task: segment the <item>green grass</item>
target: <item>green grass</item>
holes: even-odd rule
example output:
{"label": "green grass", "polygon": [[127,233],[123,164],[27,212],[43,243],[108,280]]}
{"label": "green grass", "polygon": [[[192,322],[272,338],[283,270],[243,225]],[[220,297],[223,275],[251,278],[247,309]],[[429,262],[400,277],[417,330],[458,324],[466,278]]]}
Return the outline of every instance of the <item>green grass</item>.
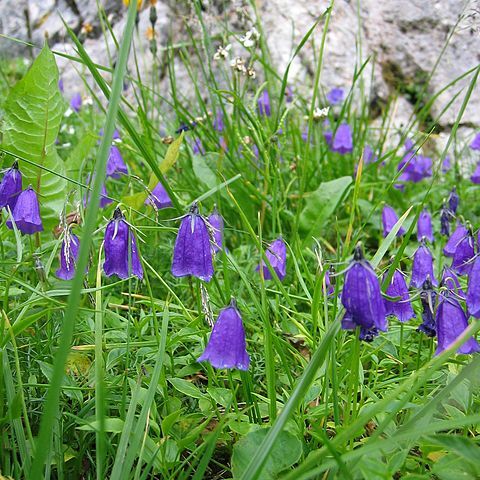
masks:
{"label": "green grass", "polygon": [[[14,478],[211,479],[404,478],[480,478],[478,356],[455,355],[456,347],[480,329],[473,320],[464,335],[440,356],[433,356],[435,341],[416,332],[421,319],[420,299],[412,303],[418,318],[404,324],[390,318],[389,329],[370,343],[360,342],[356,333],[341,330],[343,273],[359,240],[379,277],[398,268],[409,274],[416,245],[415,222],[424,205],[433,213],[435,273],[450,261],[442,256],[439,209],[455,184],[460,196],[459,216],[479,226],[478,187],[459,175],[459,164],[471,153],[457,132],[476,85],[480,67],[461,73],[440,91],[451,91],[460,79],[468,79],[468,87],[450,97],[462,102],[445,148],[440,152],[433,141],[439,118],[431,118],[431,105],[441,92],[430,93],[425,85],[415,87],[416,115],[401,132],[390,127],[395,91],[375,121],[365,83],[374,59],[359,58],[344,103],[331,108],[327,116],[333,131],[344,121],[353,127],[354,150],[346,156],[331,152],[323,137],[326,127],[312,116],[315,109],[326,105],[322,76],[322,60],[333,3],[303,37],[291,60],[310,42],[315,50],[316,68],[310,95],[303,99],[287,71],[274,70],[260,23],[261,40],[248,52],[258,77],[253,79],[234,71],[227,61],[212,60],[218,44],[237,43],[243,32],[225,31],[223,39],[210,38],[198,2],[193,2],[201,34],[189,31],[190,41],[148,54],[155,66],[165,63],[168,91],[138,63],[126,72],[127,56],[134,60],[139,32],[134,31],[135,7],[130,7],[129,22],[110,57],[118,59],[115,65],[95,65],[72,30],[67,30],[78,52],[70,59],[77,69],[94,78],[93,105],[84,105],[79,113],[62,117],[59,129],[52,125],[45,103],[58,96],[54,67],[44,96],[40,83],[29,85],[33,97],[19,107],[14,86],[27,73],[23,60],[0,63],[3,166],[18,158],[21,168],[39,172],[39,185],[55,180],[55,196],[39,195],[49,225],[42,234],[31,237],[6,229],[4,212],[0,224],[0,475]],[[170,272],[172,252],[180,218],[195,201],[206,216],[215,204],[225,220],[225,249],[215,257],[215,277],[207,284],[193,278],[174,278]],[[251,364],[248,372],[220,370],[196,362],[211,335],[205,308],[216,316],[235,296],[244,321]],[[109,278],[102,273],[104,228],[118,204],[136,233],[145,280]],[[51,234],[58,215],[53,199],[69,213],[78,210],[80,220],[74,231],[82,240],[75,279],[67,282],[55,278],[61,241]],[[407,184],[403,192],[395,188],[401,172],[396,171],[406,138],[413,138],[418,149],[433,158],[433,175],[417,184]],[[114,203],[101,210],[97,205],[114,128],[121,132],[120,149],[129,169],[129,176],[105,181]],[[266,280],[254,269],[266,255],[267,244],[282,234],[287,244],[287,278]],[[10,131],[5,127],[21,106],[44,120],[45,138],[22,150],[34,127]],[[166,187],[174,207],[160,212],[142,204],[158,180]],[[394,207],[400,218],[395,230],[382,239],[381,212],[384,201]],[[270,92],[272,116],[259,116],[255,103],[264,87]],[[173,59],[182,62],[192,87],[183,92]],[[356,170],[366,143],[379,159]],[[324,276],[332,266],[335,294],[325,293]],[[217,110],[223,112],[223,132],[212,128]],[[206,154],[193,153],[195,139],[200,139]],[[451,156],[452,170],[441,172],[446,154]],[[175,133],[180,124],[197,124],[181,135]],[[45,139],[59,137],[53,155]],[[106,19],[102,17],[104,35],[114,35]],[[286,103],[285,92],[291,85],[295,101]],[[91,200],[87,209],[81,202],[88,188]],[[91,186],[85,181],[89,172],[97,172]],[[394,235],[402,225],[407,232],[402,238]],[[121,92],[125,78],[130,90]],[[105,132],[97,146],[99,128]]]}

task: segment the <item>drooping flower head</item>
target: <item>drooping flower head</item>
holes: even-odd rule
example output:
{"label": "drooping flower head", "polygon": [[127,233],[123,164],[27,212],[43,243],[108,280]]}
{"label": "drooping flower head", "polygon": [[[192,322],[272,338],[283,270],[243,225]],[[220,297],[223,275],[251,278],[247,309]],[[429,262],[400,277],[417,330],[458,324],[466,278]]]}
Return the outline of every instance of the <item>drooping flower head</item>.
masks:
{"label": "drooping flower head", "polygon": [[337,129],[333,138],[331,146],[331,150],[342,155],[347,154],[352,152],[353,148],[353,139],[351,127],[347,123],[342,123]]}
{"label": "drooping flower head", "polygon": [[460,275],[464,275],[469,273],[472,267],[472,260],[475,255],[475,242],[474,237],[471,231],[468,228],[466,235],[461,238],[458,242],[456,246],[451,267],[456,273]]}
{"label": "drooping flower head", "polygon": [[480,162],[479,162],[476,167],[470,178],[473,184],[480,184]]}
{"label": "drooping flower head", "polygon": [[476,318],[480,318],[480,256],[475,259],[470,272],[469,277],[468,286],[466,298],[466,303],[469,313]]}
{"label": "drooping flower head", "polygon": [[[398,217],[395,211],[392,207],[385,203],[382,212],[383,236],[386,237],[390,233],[394,226],[398,221]],[[401,236],[406,232],[402,226],[397,233],[396,237]]]}
{"label": "drooping flower head", "polygon": [[409,141],[405,143],[406,153],[398,165],[397,170],[402,172],[399,178],[400,181],[417,183],[424,179],[424,178],[432,176],[432,167],[433,163],[431,158],[422,155],[416,154],[413,142]]}
{"label": "drooping flower head", "polygon": [[216,206],[213,211],[208,218],[208,223],[212,231],[212,248],[215,253],[223,248],[223,242],[224,222],[223,217],[219,213]]}
{"label": "drooping flower head", "polygon": [[[285,278],[286,274],[286,244],[281,236],[269,245],[265,253],[268,260],[271,266],[281,281]],[[262,268],[264,280],[270,280],[273,278],[267,266],[263,260],[262,260],[260,265],[255,270],[258,271]]]}
{"label": "drooping flower head", "polygon": [[78,93],[75,93],[71,99],[70,104],[70,108],[74,111],[78,113],[80,110],[82,106],[82,98],[81,94],[77,92]]}
{"label": "drooping flower head", "polygon": [[425,239],[432,243],[433,243],[434,239],[433,232],[432,222],[430,214],[427,209],[424,208],[420,214],[418,219],[417,226],[417,237],[418,241],[422,241],[422,239]]}
{"label": "drooping flower head", "polygon": [[[384,299],[386,315],[392,315],[397,317],[399,321],[406,322],[415,316],[411,303],[408,288],[403,274],[400,270],[396,269],[390,283],[385,292],[388,297],[397,298],[394,300]],[[385,282],[387,271],[383,279]]]}
{"label": "drooping flower head", "polygon": [[[109,198],[107,193],[105,184],[102,184],[101,188],[100,201],[99,207],[104,208],[110,204],[113,203],[113,199]],[[85,194],[83,202],[84,207],[85,209],[88,205],[90,200],[90,190],[88,190]],[[90,173],[87,177],[86,181],[87,185],[90,184]]]}
{"label": "drooping flower head", "polygon": [[260,95],[257,101],[258,111],[261,116],[266,116],[270,117],[271,116],[271,112],[270,99],[268,91],[265,88]]}
{"label": "drooping flower head", "polygon": [[167,208],[172,206],[172,202],[167,192],[163,186],[161,182],[159,182],[144,202],[146,205],[150,205],[154,206],[158,209],[162,209]]}
{"label": "drooping flower head", "polygon": [[363,161],[365,165],[376,162],[378,158],[374,155],[374,151],[367,143],[364,147],[363,154]]}
{"label": "drooping flower head", "polygon": [[356,246],[353,259],[345,275],[344,285],[341,296],[341,300],[346,311],[342,321],[342,329],[355,329],[360,326],[360,336],[362,340],[371,341],[378,334],[378,330],[387,331],[386,311],[382,296],[378,279],[373,269],[369,263],[364,257],[361,245]]}
{"label": "drooping flower head", "polygon": [[209,340],[204,352],[198,359],[199,362],[208,361],[214,368],[218,368],[248,370],[250,359],[246,349],[246,342],[245,333],[240,312],[237,308],[236,303],[233,299],[228,307],[222,309],[214,326]]}
{"label": "drooping flower head", "polygon": [[427,277],[422,286],[420,296],[422,307],[422,322],[417,330],[424,333],[427,337],[434,337],[436,334],[436,326],[434,314],[436,299],[437,295],[433,287],[430,277]]}
{"label": "drooping flower head", "polygon": [[113,145],[110,148],[109,158],[107,162],[106,173],[107,177],[115,178],[119,178],[123,175],[128,175],[128,170],[127,166],[124,161],[120,151],[117,146]]}
{"label": "drooping flower head", "polygon": [[106,228],[104,240],[105,258],[103,266],[104,271],[107,276],[117,275],[120,279],[126,279],[132,275],[137,276],[140,280],[143,279],[143,271],[137,247],[136,239],[120,209],[116,208],[110,221]]}
{"label": "drooping flower head", "polygon": [[[453,343],[455,342],[468,326],[468,322],[466,314],[458,301],[450,291],[446,290],[439,295],[439,304],[437,308],[436,315],[437,337],[438,343],[435,355],[439,354],[449,347]],[[480,351],[480,346],[475,338],[471,338],[458,348],[457,353],[466,354],[472,354]]]}
{"label": "drooping flower head", "polygon": [[327,93],[326,98],[328,102],[334,105],[338,104],[342,102],[344,97],[344,90],[340,88],[333,88]]}
{"label": "drooping flower head", "polygon": [[443,250],[444,255],[448,257],[453,257],[458,246],[461,240],[468,234],[468,230],[463,224],[459,223],[447,242]]}
{"label": "drooping flower head", "polygon": [[440,211],[440,231],[441,235],[448,236],[450,235],[450,223],[454,218],[453,214],[452,213],[446,204],[446,202],[443,202],[442,207]]}
{"label": "drooping flower head", "polygon": [[22,177],[21,173],[18,168],[18,163],[19,162],[15,161],[12,166],[12,167],[6,170],[2,179],[0,183],[0,209],[3,208],[8,207],[13,211],[18,198],[22,190]]}
{"label": "drooping flower head", "polygon": [[437,285],[433,270],[433,257],[428,247],[423,242],[415,252],[413,260],[412,271],[412,275],[410,287],[421,288],[427,278],[430,278],[433,285]]}
{"label": "drooping flower head", "polygon": [[[39,205],[36,192],[31,185],[19,194],[14,208],[12,212],[12,216],[18,229],[25,234],[34,234],[32,233],[43,231],[43,226],[40,215]],[[12,220],[10,217],[6,223],[8,228],[13,229]]]}
{"label": "drooping flower head", "polygon": [[71,280],[75,274],[75,267],[79,252],[79,240],[77,236],[66,229],[64,238],[62,242],[59,258],[60,258],[60,268],[56,270],[56,276],[61,279],[66,280]]}
{"label": "drooping flower head", "polygon": [[473,150],[480,150],[480,133],[477,133],[474,139],[470,145],[470,148]]}
{"label": "drooping flower head", "polygon": [[173,276],[180,277],[191,275],[207,282],[210,281],[214,273],[210,235],[205,221],[198,211],[198,207],[195,203],[188,214],[183,217],[174,246],[173,259],[171,271]]}
{"label": "drooping flower head", "polygon": [[448,205],[451,212],[455,215],[457,211],[459,203],[459,197],[455,186],[454,186],[451,191],[448,198]]}

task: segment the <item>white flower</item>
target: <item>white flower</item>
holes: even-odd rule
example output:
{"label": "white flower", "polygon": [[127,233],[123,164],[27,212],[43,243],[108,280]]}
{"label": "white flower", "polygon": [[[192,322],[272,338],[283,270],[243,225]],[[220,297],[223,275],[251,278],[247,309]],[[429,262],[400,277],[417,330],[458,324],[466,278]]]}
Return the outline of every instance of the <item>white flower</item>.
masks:
{"label": "white flower", "polygon": [[232,46],[233,45],[229,44],[225,46],[226,47],[220,46],[218,47],[216,52],[213,57],[214,60],[219,60],[223,59],[225,60],[228,58],[230,50],[231,50]]}
{"label": "white flower", "polygon": [[245,66],[245,60],[240,57],[236,57],[230,62],[230,66],[234,69],[243,74],[246,74],[247,70]]}
{"label": "white flower", "polygon": [[241,37],[240,40],[242,44],[243,44],[245,48],[249,48],[254,46],[256,42],[260,37],[260,33],[257,31],[255,27],[252,28],[252,29],[246,32],[245,36]]}
{"label": "white flower", "polygon": [[322,108],[316,107],[313,112],[313,119],[315,120],[319,120],[324,117],[328,116],[328,114],[330,107],[329,106]]}

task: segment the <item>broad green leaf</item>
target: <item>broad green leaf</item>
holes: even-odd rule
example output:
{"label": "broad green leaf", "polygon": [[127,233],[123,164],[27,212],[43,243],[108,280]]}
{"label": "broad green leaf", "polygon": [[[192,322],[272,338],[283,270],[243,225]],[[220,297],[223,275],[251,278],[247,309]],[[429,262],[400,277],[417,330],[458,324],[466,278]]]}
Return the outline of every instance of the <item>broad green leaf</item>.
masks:
{"label": "broad green leaf", "polygon": [[320,234],[322,228],[333,213],[346,192],[352,183],[352,177],[346,176],[327,182],[321,183],[317,190],[309,194],[305,201],[305,206],[300,216],[300,229],[307,239]]}
{"label": "broad green leaf", "polygon": [[186,380],[179,378],[170,378],[169,381],[175,389],[184,394],[190,397],[199,399],[203,397],[202,392],[192,383]]}
{"label": "broad green leaf", "polygon": [[196,177],[209,188],[214,188],[217,184],[217,177],[214,170],[211,167],[208,162],[208,157],[203,155],[195,155],[192,160],[192,166]]}
{"label": "broad green leaf", "polygon": [[[105,418],[104,421],[105,431],[112,433],[120,433],[123,431],[125,422],[119,418]],[[93,420],[87,424],[77,427],[78,430],[89,431],[95,431],[99,430],[99,420]]]}
{"label": "broad green leaf", "polygon": [[[19,164],[23,175],[23,186],[27,187],[30,183],[37,192],[41,208],[42,219],[46,228],[52,227],[57,221],[65,200],[66,180],[60,176],[65,174],[64,163],[58,155],[55,147],[55,143],[65,107],[65,103],[58,87],[58,69],[53,55],[46,44],[27,73],[10,91],[5,103],[5,112],[3,125],[4,141],[4,146],[6,150],[27,160],[33,164],[20,160]],[[43,166],[51,171],[43,170]]]}
{"label": "broad green leaf", "polygon": [[[184,136],[184,132],[182,132],[179,137],[172,142],[169,146],[166,153],[165,157],[158,167],[163,175],[175,164],[178,158],[179,154],[180,147],[182,143]],[[148,186],[149,190],[153,190],[159,181],[156,175],[152,173]]]}
{"label": "broad green leaf", "polygon": [[[267,460],[264,465],[262,472],[262,479],[267,480],[277,478],[277,474],[289,467],[298,461],[301,455],[302,449],[302,442],[293,434],[284,430],[279,434]],[[246,468],[262,443],[270,428],[262,428],[249,433],[238,441],[234,446],[232,460],[232,470],[234,478],[241,478]]]}

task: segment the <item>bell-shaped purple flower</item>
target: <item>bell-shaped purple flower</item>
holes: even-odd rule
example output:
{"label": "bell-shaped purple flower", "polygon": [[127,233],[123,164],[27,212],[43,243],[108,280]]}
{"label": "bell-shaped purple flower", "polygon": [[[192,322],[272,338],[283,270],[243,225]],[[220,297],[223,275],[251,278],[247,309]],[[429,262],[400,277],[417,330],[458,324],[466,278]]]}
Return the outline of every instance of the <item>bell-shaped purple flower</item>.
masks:
{"label": "bell-shaped purple flower", "polygon": [[419,216],[417,224],[417,237],[418,241],[422,241],[422,239],[425,239],[432,243],[434,240],[432,223],[431,216],[427,209],[423,209]]}
{"label": "bell-shaped purple flower", "polygon": [[[439,299],[439,304],[437,308],[436,315],[437,337],[438,343],[435,355],[439,354],[449,347],[453,343],[455,342],[468,326],[468,322],[466,314],[458,301],[450,292],[447,291],[440,294]],[[480,351],[480,346],[474,338],[469,338],[457,351],[457,353],[466,354],[472,354]]]}
{"label": "bell-shaped purple flower", "polygon": [[422,322],[416,330],[423,333],[429,337],[434,337],[436,334],[436,325],[435,321],[434,312],[436,300],[437,295],[433,287],[430,277],[428,277],[423,284],[421,289],[420,296],[422,307]]}
{"label": "bell-shaped purple flower", "polygon": [[[100,208],[104,208],[110,204],[113,203],[113,199],[109,198],[107,193],[105,184],[102,184],[101,188],[100,201],[100,205],[99,203]],[[85,194],[83,203],[85,209],[88,205],[90,200],[90,190],[88,190]],[[87,184],[90,184],[90,175],[88,175],[86,181]],[[93,188],[93,183],[92,186]]]}
{"label": "bell-shaped purple flower", "polygon": [[70,108],[74,111],[78,113],[80,110],[82,106],[82,98],[81,94],[77,92],[78,93],[75,93],[71,99],[70,104]]}
{"label": "bell-shaped purple flower", "polygon": [[480,133],[477,133],[474,139],[470,145],[470,148],[473,150],[480,150]]}
{"label": "bell-shaped purple flower", "polygon": [[2,179],[0,183],[0,209],[3,208],[8,207],[13,211],[18,198],[22,190],[22,176],[18,168],[18,163],[19,162],[15,161],[12,166],[12,167],[6,170]]}
{"label": "bell-shaped purple flower", "polygon": [[466,236],[467,236],[468,232],[467,228],[463,225],[459,223],[447,242],[443,250],[444,255],[448,257],[453,257],[458,246],[461,240]]}
{"label": "bell-shaped purple flower", "polygon": [[477,257],[474,262],[471,270],[469,275],[469,279],[467,292],[466,299],[466,303],[469,313],[476,318],[480,318],[480,257]]}
{"label": "bell-shaped purple flower", "polygon": [[214,272],[212,254],[212,250],[209,231],[205,221],[202,216],[198,214],[198,208],[195,204],[189,213],[183,219],[180,226],[174,247],[172,267],[171,270],[173,276],[180,277],[191,275],[207,282],[213,277]]}
{"label": "bell-shaped purple flower", "polygon": [[368,144],[364,146],[363,153],[363,161],[365,165],[376,162],[377,161],[377,157],[375,156],[373,150]]}
{"label": "bell-shaped purple flower", "polygon": [[218,132],[222,132],[224,129],[223,112],[219,108],[216,113],[215,117],[213,121],[213,129],[217,131]]}
{"label": "bell-shaped purple flower", "polygon": [[456,294],[461,299],[465,300],[466,296],[465,293],[461,287],[460,283],[457,276],[453,270],[449,266],[444,266],[442,276],[442,280],[441,284]]}
{"label": "bell-shaped purple flower", "polygon": [[444,203],[440,212],[440,234],[444,236],[450,236],[450,222],[452,219],[452,215],[449,209],[447,209]]}
{"label": "bell-shaped purple flower", "polygon": [[199,362],[208,361],[214,368],[218,368],[248,370],[250,359],[246,349],[246,338],[241,316],[234,300],[231,303],[228,307],[222,309],[214,326],[209,340],[204,352],[198,359]]}
{"label": "bell-shaped purple flower", "polygon": [[110,148],[109,158],[107,162],[106,173],[107,177],[115,178],[119,178],[123,175],[128,175],[128,170],[127,166],[124,161],[120,151],[117,146],[113,145]]}
{"label": "bell-shaped purple flower", "polygon": [[433,271],[433,259],[432,255],[430,251],[426,245],[422,243],[415,252],[413,260],[412,271],[412,276],[410,286],[417,288],[421,288],[427,278],[431,279],[432,284],[436,286],[437,284]]}
{"label": "bell-shaped purple flower", "polygon": [[146,205],[150,205],[154,206],[158,209],[162,209],[167,208],[172,206],[172,202],[167,192],[161,182],[159,182],[144,202]]}
{"label": "bell-shaped purple flower", "polygon": [[467,233],[464,237],[460,239],[456,247],[451,267],[456,273],[460,275],[464,275],[469,273],[472,267],[472,260],[475,255],[475,241],[473,236],[471,232],[467,230]]}
{"label": "bell-shaped purple flower", "polygon": [[206,152],[204,147],[200,138],[194,138],[190,143],[193,153],[193,154],[198,155],[205,155]]}
{"label": "bell-shaped purple flower", "polygon": [[270,99],[268,91],[265,88],[260,95],[257,101],[258,110],[260,115],[269,117],[271,116],[271,112]]}
{"label": "bell-shaped purple flower", "polygon": [[333,88],[327,93],[326,98],[329,103],[333,105],[334,105],[338,104],[342,102],[344,97],[344,90],[340,88]]}
{"label": "bell-shaped purple flower", "polygon": [[347,123],[343,123],[339,125],[332,141],[331,150],[338,153],[342,155],[352,152],[353,148],[353,139],[351,127]]}
{"label": "bell-shaped purple flower", "polygon": [[368,261],[364,258],[361,246],[358,245],[355,249],[353,261],[348,268],[345,277],[344,285],[341,296],[341,300],[346,311],[342,321],[342,329],[354,329],[360,326],[362,339],[370,342],[376,334],[378,330],[387,331],[387,326],[385,305],[381,294],[379,282],[375,273]]}
{"label": "bell-shaped purple flower", "polygon": [[411,303],[408,288],[403,274],[400,270],[396,269],[390,283],[385,292],[388,297],[397,298],[396,300],[384,299],[386,315],[392,315],[397,317],[400,322],[406,322],[415,316]]}
{"label": "bell-shaped purple flower", "polygon": [[330,276],[330,272],[327,270],[325,273],[325,283],[326,291],[327,295],[330,295],[334,293],[335,289],[331,282]]}
{"label": "bell-shaped purple flower", "polygon": [[[398,221],[398,217],[395,211],[392,207],[385,203],[382,212],[383,236],[386,237],[390,233],[394,226]],[[405,232],[402,226],[397,233],[397,237],[402,236]]]}
{"label": "bell-shaped purple flower", "polygon": [[208,218],[208,223],[212,231],[212,247],[215,254],[217,252],[223,248],[223,242],[224,222],[223,217],[219,213],[216,206],[213,211]]}
{"label": "bell-shaped purple flower", "polygon": [[480,162],[479,162],[476,167],[473,173],[470,178],[473,184],[480,184]]}
{"label": "bell-shaped purple flower", "polygon": [[[286,244],[281,236],[269,245],[265,253],[268,260],[273,269],[281,281],[285,278],[286,274]],[[257,266],[256,271],[259,271],[262,267],[263,275],[265,280],[270,280],[273,278],[267,266],[262,259],[261,265]]]}
{"label": "bell-shaped purple flower", "polygon": [[453,215],[455,215],[457,211],[459,203],[459,197],[455,186],[454,186],[451,191],[448,198],[448,204],[449,208]]}
{"label": "bell-shaped purple flower", "polygon": [[76,261],[78,257],[79,249],[79,240],[77,236],[67,231],[64,238],[62,242],[60,253],[60,268],[56,270],[56,276],[61,279],[66,280],[70,280],[74,277],[75,273],[75,269]]}
{"label": "bell-shaped purple flower", "polygon": [[[36,193],[30,184],[28,188],[20,193],[12,213],[13,218],[18,229],[25,234],[32,234],[36,232],[43,231],[43,227],[40,215],[39,205]],[[13,229],[12,221],[10,217],[6,223],[8,228]]]}
{"label": "bell-shaped purple flower", "polygon": [[447,173],[451,168],[451,159],[449,155],[447,155],[444,159],[442,165],[442,173]]}
{"label": "bell-shaped purple flower", "polygon": [[143,270],[138,251],[135,237],[124,217],[120,209],[116,207],[111,221],[107,225],[104,238],[105,260],[103,266],[104,271],[107,276],[117,275],[120,279],[125,279],[133,275],[137,276],[140,280],[143,279]]}

